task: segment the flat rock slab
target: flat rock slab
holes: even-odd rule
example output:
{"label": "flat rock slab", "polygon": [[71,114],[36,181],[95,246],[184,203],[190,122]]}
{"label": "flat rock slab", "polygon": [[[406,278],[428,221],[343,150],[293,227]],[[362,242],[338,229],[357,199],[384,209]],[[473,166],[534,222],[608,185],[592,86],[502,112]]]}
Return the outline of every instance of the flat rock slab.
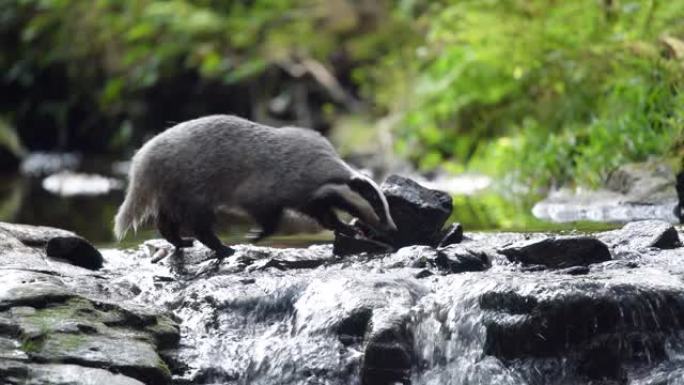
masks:
{"label": "flat rock slab", "polygon": [[34,385],[42,384],[57,385],[143,385],[143,383],[130,377],[120,374],[113,373],[104,369],[83,367],[83,366],[68,364],[41,364],[10,360],[0,361],[0,377],[5,385],[25,385],[29,384]]}
{"label": "flat rock slab", "polygon": [[621,229],[598,234],[597,237],[611,247],[615,247],[631,249],[637,249],[653,247],[661,249],[672,249],[682,246],[679,236],[674,226],[667,222],[658,220],[648,220],[628,223]]}
{"label": "flat rock slab", "polygon": [[169,382],[171,375],[169,370],[156,352],[154,346],[148,342],[97,335],[81,335],[61,333],[48,334],[44,339],[29,342],[27,350],[30,358],[38,362],[56,362],[76,364],[87,367],[106,367],[149,384],[161,384]]}
{"label": "flat rock slab", "polygon": [[[66,258],[49,259],[45,251],[54,248],[70,251],[72,245],[78,248],[84,245],[82,238],[63,230],[0,223],[0,324],[0,384],[113,384],[117,385],[152,384],[168,384],[172,376],[159,351],[177,346],[180,336],[178,325],[151,304],[143,306],[129,301],[136,293],[127,286],[121,287],[111,280],[112,274],[100,270],[98,274],[66,262]],[[57,240],[57,246],[49,246]]]}
{"label": "flat rock slab", "polygon": [[568,236],[566,237],[551,237],[538,240],[527,241],[520,243],[498,250],[502,254],[506,256],[511,262],[518,262],[527,265],[543,265],[552,268],[564,268],[573,266],[586,265],[603,262],[610,260],[611,256],[609,249],[604,243],[594,237],[584,236]]}

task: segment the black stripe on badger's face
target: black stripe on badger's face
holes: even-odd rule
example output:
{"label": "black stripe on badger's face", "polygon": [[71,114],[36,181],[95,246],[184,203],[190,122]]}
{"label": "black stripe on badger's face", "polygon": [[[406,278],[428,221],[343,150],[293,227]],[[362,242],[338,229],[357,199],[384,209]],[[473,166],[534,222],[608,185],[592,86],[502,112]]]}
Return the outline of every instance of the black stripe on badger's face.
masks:
{"label": "black stripe on badger's face", "polygon": [[383,232],[397,231],[397,228],[391,216],[386,198],[379,188],[370,178],[359,176],[354,178],[347,183],[351,190],[359,195],[370,204],[379,221],[377,224],[368,223],[376,226]]}

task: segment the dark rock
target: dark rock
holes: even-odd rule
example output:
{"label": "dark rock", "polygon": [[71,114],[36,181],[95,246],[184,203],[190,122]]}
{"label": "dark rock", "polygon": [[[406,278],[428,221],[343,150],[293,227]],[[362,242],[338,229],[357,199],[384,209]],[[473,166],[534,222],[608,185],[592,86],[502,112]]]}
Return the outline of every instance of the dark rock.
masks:
{"label": "dark rock", "polygon": [[410,245],[426,245],[435,246],[435,237],[441,230],[452,211],[452,198],[448,193],[441,191],[428,189],[408,178],[392,174],[380,187],[387,198],[391,214],[399,230],[396,234],[391,235],[390,243],[397,248]]}
{"label": "dark rock", "polygon": [[371,308],[366,308],[362,307],[356,309],[338,323],[336,330],[340,340],[345,345],[349,345],[361,342],[369,329],[369,325],[373,312]]}
{"label": "dark rock", "polygon": [[210,367],[201,368],[192,379],[192,383],[199,384],[220,384],[233,382],[238,380],[239,376],[235,373],[231,373],[221,368],[212,366]]}
{"label": "dark rock", "polygon": [[426,278],[434,275],[434,273],[427,269],[423,269],[413,275],[417,279],[419,279]]}
{"label": "dark rock", "polygon": [[655,247],[661,249],[670,249],[680,247],[681,243],[676,229],[669,223],[657,220],[640,221],[628,223],[621,229],[598,234],[597,237],[611,247],[627,250],[633,250],[642,248]]}
{"label": "dark rock", "polygon": [[75,265],[89,269],[96,270],[102,267],[103,263],[103,258],[101,254],[97,249],[84,239],[79,237],[54,237],[47,242],[46,249],[46,254],[50,257],[64,259]]}
{"label": "dark rock", "polygon": [[62,259],[74,265],[93,270],[101,268],[103,263],[103,258],[100,252],[86,240],[72,232],[56,228],[5,223],[0,222],[0,231],[17,239],[23,244],[30,247],[45,249],[47,256]]}
{"label": "dark rock", "polygon": [[444,231],[440,235],[440,240],[437,247],[445,247],[454,244],[460,243],[463,239],[463,231],[464,233],[463,226],[459,223],[453,223]]}
{"label": "dark rock", "polygon": [[472,250],[468,248],[460,246],[451,246],[437,252],[437,256],[434,262],[437,267],[450,273],[458,273],[470,271],[483,271],[488,269],[491,265],[490,257],[486,252],[479,250]]}
{"label": "dark rock", "polygon": [[560,268],[604,262],[611,259],[611,255],[607,246],[602,242],[595,238],[586,236],[569,236],[567,237],[551,237],[540,240],[534,240],[515,244],[511,246],[499,250],[499,252],[507,257],[510,261],[528,264],[543,265],[554,268]]}
{"label": "dark rock", "polygon": [[383,253],[392,252],[393,250],[390,246],[373,240],[355,237],[351,237],[336,232],[333,247],[333,255],[343,256],[364,253]]}
{"label": "dark rock", "polygon": [[491,312],[485,320],[486,330],[485,354],[490,354],[507,361],[537,357],[563,357],[569,364],[574,361],[580,373],[592,379],[621,379],[624,373],[623,365],[628,362],[653,363],[665,358],[666,334],[680,331],[684,324],[684,298],[678,290],[644,286],[640,287],[618,284],[607,287],[602,283],[568,282],[558,284],[564,290],[553,296],[540,295],[526,291],[518,292],[512,290],[486,293],[480,297],[480,304],[483,309]]}
{"label": "dark rock", "polygon": [[395,319],[382,320],[379,325],[375,325],[365,349],[361,375],[362,385],[379,385],[410,384],[411,370],[413,359],[413,336],[410,329],[407,325],[407,319],[402,317]]}

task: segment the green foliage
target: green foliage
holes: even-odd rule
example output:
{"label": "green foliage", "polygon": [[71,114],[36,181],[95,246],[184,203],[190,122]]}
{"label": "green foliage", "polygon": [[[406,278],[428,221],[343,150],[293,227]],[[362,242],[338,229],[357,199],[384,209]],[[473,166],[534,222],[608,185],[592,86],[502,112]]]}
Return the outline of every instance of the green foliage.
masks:
{"label": "green foliage", "polygon": [[[83,130],[102,130],[112,145],[119,145],[130,137],[131,120],[146,121],[146,93],[158,86],[166,88],[186,86],[188,73],[219,88],[239,84],[255,85],[254,89],[278,87],[258,78],[268,70],[311,59],[331,68],[331,56],[345,54],[348,62],[354,64],[362,62],[369,66],[381,56],[381,50],[390,50],[392,34],[404,28],[398,28],[385,3],[370,2],[360,8],[350,1],[290,0],[221,1],[214,0],[0,0],[0,39],[4,45],[0,58],[0,70],[4,73],[3,84],[18,89],[20,103],[2,103],[0,110],[10,114],[17,120],[28,115],[39,116],[65,130],[73,130],[74,122],[83,124]],[[118,124],[107,132],[93,122]],[[53,94],[46,99],[43,94]]]}
{"label": "green foliage", "polygon": [[[19,94],[19,102],[1,103],[0,110],[13,126],[22,118],[41,128],[46,121],[65,129],[81,122],[81,135],[100,129],[111,149],[128,146],[150,113],[147,104],[157,95],[151,90],[187,87],[183,77],[189,74],[219,87],[245,86],[251,90],[280,92],[266,75],[272,68],[289,68],[303,60],[313,59],[341,78],[347,90],[363,100],[363,117],[358,121],[394,121],[395,149],[424,169],[442,168],[458,171],[468,168],[511,177],[528,186],[543,187],[573,182],[597,185],[609,170],[622,163],[659,156],[684,153],[684,101],[680,91],[684,82],[684,2],[661,0],[587,0],[565,1],[531,0],[361,0],[265,0],[243,1],[189,0],[0,0],[0,67],[8,94]],[[321,108],[326,119],[336,119],[343,112],[327,104]],[[335,56],[345,63],[336,68]]]}
{"label": "green foliage", "polygon": [[420,18],[431,21],[425,28],[425,42],[416,47],[411,62],[414,75],[407,88],[414,89],[410,106],[397,103],[396,111],[407,110],[397,132],[400,137],[399,148],[425,168],[432,168],[447,159],[470,164],[471,168],[517,176],[522,182],[534,186],[565,183],[573,180],[594,185],[613,167],[630,160],[641,160],[651,155],[664,155],[671,149],[675,138],[680,137],[684,123],[682,113],[683,57],[664,57],[661,39],[666,36],[684,38],[684,3],[667,1],[609,1],[584,0],[559,2],[510,0],[490,1],[444,1],[434,5]]}

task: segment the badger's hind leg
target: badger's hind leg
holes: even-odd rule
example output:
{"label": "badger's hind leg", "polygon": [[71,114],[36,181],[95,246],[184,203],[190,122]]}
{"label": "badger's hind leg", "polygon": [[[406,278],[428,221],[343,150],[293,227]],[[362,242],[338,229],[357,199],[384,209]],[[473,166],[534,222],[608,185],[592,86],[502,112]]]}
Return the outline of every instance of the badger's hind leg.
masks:
{"label": "badger's hind leg", "polygon": [[192,247],[193,243],[192,239],[184,239],[180,237],[179,230],[179,225],[168,215],[163,211],[159,211],[157,218],[157,226],[161,236],[178,249],[180,249],[188,247]]}
{"label": "badger's hind leg", "polygon": [[198,210],[193,213],[194,217],[192,221],[192,225],[193,231],[198,241],[211,249],[216,253],[216,257],[220,259],[233,255],[235,250],[223,244],[221,240],[216,235],[213,228],[215,221],[215,216],[213,212],[209,210]]}

